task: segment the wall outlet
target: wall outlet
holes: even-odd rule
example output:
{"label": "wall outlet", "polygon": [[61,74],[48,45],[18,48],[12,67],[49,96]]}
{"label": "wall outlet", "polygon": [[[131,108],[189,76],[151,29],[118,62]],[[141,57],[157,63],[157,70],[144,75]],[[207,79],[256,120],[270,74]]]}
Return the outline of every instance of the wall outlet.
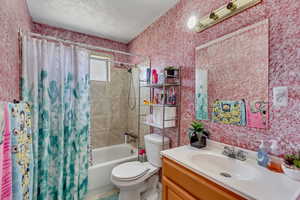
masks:
{"label": "wall outlet", "polygon": [[277,107],[284,107],[288,106],[288,87],[274,87],[273,90],[273,105]]}

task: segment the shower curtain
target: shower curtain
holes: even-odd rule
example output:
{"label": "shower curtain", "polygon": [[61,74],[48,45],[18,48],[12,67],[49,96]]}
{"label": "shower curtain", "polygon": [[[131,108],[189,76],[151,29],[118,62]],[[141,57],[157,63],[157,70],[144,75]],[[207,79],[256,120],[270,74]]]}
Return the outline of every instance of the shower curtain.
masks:
{"label": "shower curtain", "polygon": [[88,153],[90,118],[89,85],[89,51],[72,46],[65,46],[60,43],[56,43],[24,36],[22,37],[22,77],[21,81],[22,99],[32,104],[33,150],[34,160],[33,200],[82,200],[87,191],[88,177],[88,162],[89,158]]}

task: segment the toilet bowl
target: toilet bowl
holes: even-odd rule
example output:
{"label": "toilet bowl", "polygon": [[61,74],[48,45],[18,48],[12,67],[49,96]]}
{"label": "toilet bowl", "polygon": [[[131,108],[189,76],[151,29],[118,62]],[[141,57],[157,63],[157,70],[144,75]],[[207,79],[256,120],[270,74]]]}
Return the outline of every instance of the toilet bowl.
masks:
{"label": "toilet bowl", "polygon": [[[148,162],[143,163],[137,161],[124,163],[116,167],[112,170],[111,179],[112,183],[120,189],[120,193],[119,200],[141,200],[141,194],[146,191],[150,188],[158,184],[158,174],[159,168],[152,165]],[[155,179],[155,175],[157,178]]]}
{"label": "toilet bowl", "polygon": [[112,170],[111,179],[112,183],[120,189],[120,193],[119,200],[144,200],[144,198],[142,199],[143,194],[147,194],[147,191],[151,191],[157,187],[159,181],[158,172],[161,166],[160,150],[165,149],[169,148],[169,138],[163,138],[157,134],[151,134],[145,136],[145,140],[146,154],[149,162],[144,162],[144,163],[137,161],[124,163],[117,166]]}

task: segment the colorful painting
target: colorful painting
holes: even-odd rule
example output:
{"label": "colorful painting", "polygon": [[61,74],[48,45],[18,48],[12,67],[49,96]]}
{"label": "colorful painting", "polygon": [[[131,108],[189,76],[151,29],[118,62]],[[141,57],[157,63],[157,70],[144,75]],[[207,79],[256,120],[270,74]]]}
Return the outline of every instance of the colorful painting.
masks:
{"label": "colorful painting", "polygon": [[208,120],[208,90],[207,86],[208,78],[208,71],[206,70],[202,70],[198,68],[196,70],[196,89],[195,93],[196,99],[195,106],[196,104],[196,119],[199,120]]}
{"label": "colorful painting", "polygon": [[246,124],[246,109],[244,100],[238,101],[224,101],[216,100],[213,105],[213,107],[212,118],[213,122],[217,122],[225,124],[234,125],[245,126]]}
{"label": "colorful painting", "polygon": [[252,101],[254,102],[247,103],[246,109],[247,115],[247,126],[253,128],[258,128],[263,129],[267,128],[268,124],[268,103],[263,101]]}

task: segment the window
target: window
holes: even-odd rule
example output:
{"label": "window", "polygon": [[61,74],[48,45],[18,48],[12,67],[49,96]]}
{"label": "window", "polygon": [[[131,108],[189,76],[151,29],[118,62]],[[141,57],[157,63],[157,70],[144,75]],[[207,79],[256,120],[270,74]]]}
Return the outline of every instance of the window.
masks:
{"label": "window", "polygon": [[90,80],[98,81],[102,81],[106,82],[110,81],[110,64],[109,60],[112,58],[108,56],[98,55],[91,55],[90,58]]}

